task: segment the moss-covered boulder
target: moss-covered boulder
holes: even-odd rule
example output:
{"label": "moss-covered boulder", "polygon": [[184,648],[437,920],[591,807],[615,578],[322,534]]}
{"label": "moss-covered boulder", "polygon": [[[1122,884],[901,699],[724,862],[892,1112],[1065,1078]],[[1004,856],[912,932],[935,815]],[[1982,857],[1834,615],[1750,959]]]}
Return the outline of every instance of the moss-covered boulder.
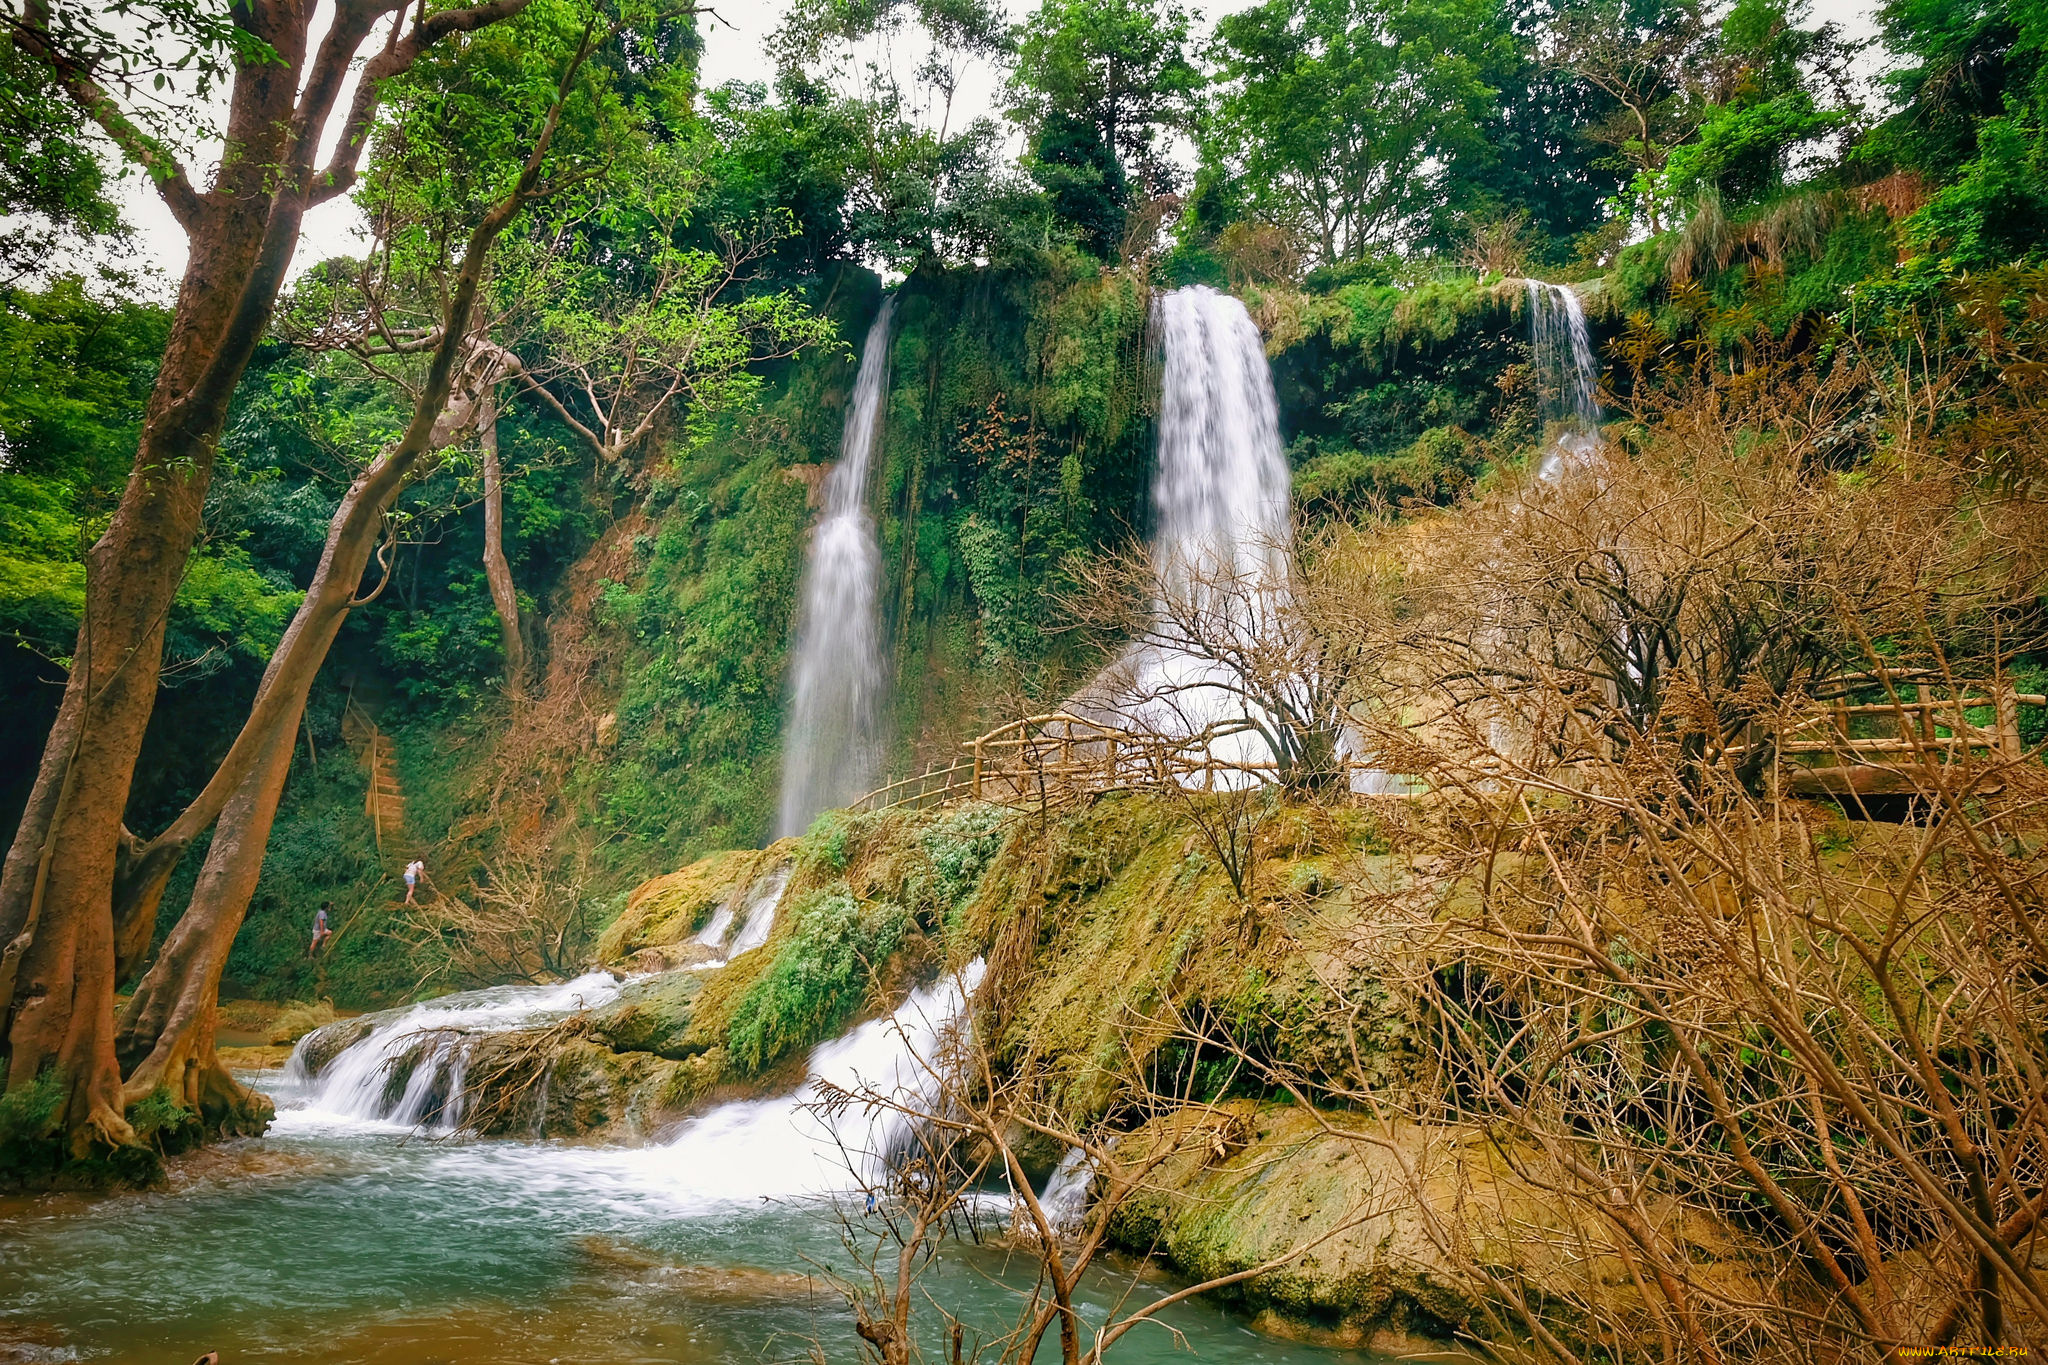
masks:
{"label": "moss-covered boulder", "polygon": [[[1566,1341],[1576,1338],[1590,1303],[1626,1318],[1642,1311],[1641,1292],[1612,1230],[1575,1218],[1560,1199],[1520,1178],[1508,1153],[1480,1129],[1374,1123],[1362,1117],[1240,1102],[1180,1109],[1129,1134],[1118,1147],[1122,1161],[1159,1160],[1136,1193],[1110,1212],[1109,1236],[1127,1250],[1158,1255],[1191,1280],[1208,1280],[1284,1260],[1286,1265],[1239,1282],[1224,1293],[1276,1330],[1387,1351],[1404,1351],[1476,1330],[1494,1340],[1525,1335],[1500,1301],[1483,1302],[1475,1288],[1487,1275],[1515,1288],[1550,1330]],[[1667,1225],[1664,1235],[1688,1240],[1724,1282],[1716,1288],[1740,1294],[1751,1273],[1749,1258],[1726,1228]]]}
{"label": "moss-covered boulder", "polygon": [[615,999],[591,1014],[592,1039],[616,1052],[643,1052],[678,1061],[707,1050],[703,1040],[690,1037],[697,1000],[704,988],[704,973],[680,969],[627,982]]}
{"label": "moss-covered boulder", "polygon": [[318,1075],[340,1054],[366,1037],[380,1024],[403,1012],[399,1009],[359,1015],[318,1028],[301,1040],[296,1050],[309,1075]]}
{"label": "moss-covered boulder", "polygon": [[626,965],[639,970],[661,970],[716,956],[708,951],[694,953],[686,946],[691,937],[711,921],[720,906],[741,895],[776,864],[790,861],[792,841],[783,841],[764,850],[742,850],[712,854],[676,872],[645,882],[630,894],[625,909],[600,937],[594,955],[598,961]]}

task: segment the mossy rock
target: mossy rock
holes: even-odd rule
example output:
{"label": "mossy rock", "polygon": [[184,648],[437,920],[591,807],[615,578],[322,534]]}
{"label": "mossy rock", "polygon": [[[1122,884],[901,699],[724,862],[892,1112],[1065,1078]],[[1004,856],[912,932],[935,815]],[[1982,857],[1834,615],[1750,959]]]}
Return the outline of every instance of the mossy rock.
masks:
{"label": "mossy rock", "polygon": [[784,841],[764,850],[741,850],[712,854],[678,871],[642,884],[629,895],[625,909],[600,937],[594,956],[598,962],[622,962],[644,951],[684,943],[710,920],[720,902],[741,893],[771,867],[791,857],[790,841]]}
{"label": "mossy rock", "polygon": [[629,982],[615,999],[592,1013],[591,1038],[617,1052],[643,1052],[678,1061],[702,1052],[706,1044],[689,1036],[696,1003],[704,987],[704,972],[674,971]]}
{"label": "mossy rock", "polygon": [[[1111,1212],[1109,1234],[1123,1248],[1159,1255],[1188,1278],[1200,1280],[1241,1272],[1308,1247],[1293,1263],[1237,1283],[1225,1295],[1251,1312],[1274,1315],[1324,1341],[1392,1350],[1472,1332],[1494,1338],[1502,1329],[1459,1260],[1515,1285],[1551,1330],[1567,1341],[1582,1339],[1585,1303],[1599,1303],[1604,1313],[1649,1321],[1625,1257],[1603,1228],[1584,1224],[1554,1195],[1525,1181],[1496,1142],[1480,1129],[1371,1123],[1363,1117],[1241,1102],[1183,1109],[1153,1120],[1123,1139],[1121,1159],[1163,1158],[1136,1194]],[[1680,1220],[1667,1224],[1667,1236],[1688,1240],[1728,1293],[1752,1292],[1768,1269],[1768,1257],[1755,1265],[1724,1231]]]}
{"label": "mossy rock", "polygon": [[467,1070],[478,1086],[469,1098],[469,1112],[477,1132],[490,1136],[580,1137],[600,1134],[614,1138],[646,1135],[674,1116],[670,1104],[678,1063],[646,1052],[619,1052],[578,1033],[548,1030],[544,1049],[532,1046],[538,1035],[519,1032],[489,1035],[477,1041]]}
{"label": "mossy rock", "polygon": [[339,1055],[366,1037],[381,1024],[403,1012],[403,1008],[360,1015],[318,1028],[304,1037],[297,1046],[309,1074],[317,1076]]}

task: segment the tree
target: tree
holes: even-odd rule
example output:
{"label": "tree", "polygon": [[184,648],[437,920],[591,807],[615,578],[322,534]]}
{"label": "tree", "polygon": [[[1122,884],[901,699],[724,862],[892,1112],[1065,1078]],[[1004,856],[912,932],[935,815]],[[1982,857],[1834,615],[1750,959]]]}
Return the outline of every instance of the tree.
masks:
{"label": "tree", "polygon": [[1309,244],[1318,263],[1350,261],[1413,241],[1431,227],[1452,197],[1446,168],[1483,151],[1481,124],[1492,115],[1496,93],[1482,78],[1488,65],[1511,52],[1511,41],[1484,0],[1271,0],[1221,20],[1213,48],[1219,92],[1199,135],[1204,171],[1231,185],[1246,214],[1287,228]]}
{"label": "tree", "polygon": [[1460,155],[1448,168],[1455,196],[1445,205],[1447,216],[1459,214],[1497,224],[1526,215],[1539,259],[1570,259],[1569,241],[1599,226],[1609,211],[1608,202],[1627,184],[1627,177],[1584,132],[1613,114],[1612,98],[1583,77],[1544,59],[1555,16],[1550,6],[1537,0],[1511,0],[1502,7],[1501,21],[1511,41],[1482,47],[1481,80],[1498,94],[1479,127],[1481,145]]}
{"label": "tree", "polygon": [[[189,34],[198,50],[225,50],[232,81],[222,160],[210,189],[196,187],[169,139],[122,94],[133,65],[79,9],[32,3],[6,17],[15,49],[40,65],[76,108],[148,175],[191,243],[188,264],[128,484],[110,523],[88,557],[84,611],[61,708],[45,746],[34,789],[0,875],[0,984],[10,1092],[56,1072],[64,1095],[55,1117],[75,1153],[128,1144],[112,1035],[116,938],[112,901],[123,848],[122,821],[142,737],[156,696],[165,621],[191,551],[230,398],[269,322],[307,211],[350,190],[386,84],[444,41],[485,28],[523,10],[527,0],[496,0],[433,12],[379,0],[340,7],[315,48],[312,8],[279,0],[258,0],[225,16],[205,5],[165,6],[165,34]],[[347,108],[337,107],[358,52],[388,19],[389,33],[363,68]]]}
{"label": "tree", "polygon": [[[573,156],[559,166],[548,155],[567,114],[589,115],[606,100],[578,78],[597,43],[613,36],[570,5],[541,0],[504,30],[500,55],[554,55],[560,64],[554,80],[511,62],[514,80],[498,82],[493,133],[470,150],[506,151],[505,140],[525,115],[534,125],[529,147],[499,199],[487,209],[452,256],[447,298],[403,436],[358,475],[337,509],[312,583],[265,675],[250,715],[207,790],[229,789],[190,903],[121,1016],[115,1051],[124,1071],[123,1098],[130,1105],[161,1089],[211,1127],[232,1132],[260,1128],[268,1105],[229,1077],[214,1053],[214,1019],[220,975],[258,876],[309,688],[350,609],[384,530],[386,513],[416,469],[473,423],[480,392],[494,377],[472,343],[472,326],[493,243],[529,202],[595,172]],[[206,793],[165,834],[137,854],[117,932],[117,949],[148,939],[128,926],[152,922],[163,879],[208,816]],[[602,166],[604,147],[600,140],[576,149]],[[408,113],[434,101],[409,100]],[[392,136],[404,138],[403,118]]]}
{"label": "tree", "polygon": [[[360,473],[335,515],[319,570],[238,743],[261,746],[263,765],[244,779],[225,809],[190,905],[122,1018],[119,1045],[131,1101],[169,1084],[175,1097],[217,1125],[244,1121],[253,1105],[213,1058],[211,1019],[221,971],[254,887],[307,689],[350,608],[392,503],[416,470],[494,410],[493,388],[515,367],[506,350],[480,333],[489,246],[528,202],[587,191],[598,177],[619,174],[623,202],[638,203],[637,158],[616,158],[618,145],[644,133],[645,110],[618,98],[609,63],[589,61],[614,39],[631,41],[625,20],[603,26],[569,6],[537,0],[533,9],[506,30],[494,63],[481,57],[453,71],[416,73],[415,82],[454,81],[492,111],[484,127],[450,139],[488,179],[489,152],[502,153],[515,136],[522,108],[542,126],[514,184],[443,263],[453,272],[443,315],[420,340],[431,345],[431,361],[411,392],[414,416],[404,436]],[[632,389],[653,387],[657,404],[687,394],[695,422],[752,395],[745,367],[778,346],[815,338],[823,324],[789,300],[726,299],[731,277],[713,271],[691,292],[665,296],[671,314],[655,336],[617,336],[621,351],[658,350],[670,370],[650,387],[643,373],[620,383],[619,401]],[[404,334],[385,325],[363,353],[382,368],[416,350]],[[566,67],[553,91],[538,84],[532,57],[553,50]],[[436,115],[430,140],[448,136],[438,98],[417,98],[403,107]],[[409,235],[401,215],[385,221],[396,236]],[[559,131],[574,128],[561,150],[548,154]]]}
{"label": "tree", "polygon": [[[1663,169],[1673,148],[1691,136],[1707,113],[1694,91],[1706,55],[1710,30],[1699,0],[1596,0],[1591,4],[1565,11],[1557,21],[1551,61],[1602,91],[1616,106],[1607,116],[1586,127],[1585,137],[1614,149],[1612,165],[1630,173],[1636,199]],[[1662,205],[1653,195],[1641,204],[1653,233],[1666,226]]]}
{"label": "tree", "polygon": [[[806,0],[794,7],[771,40],[783,109],[773,112],[753,99],[748,123],[773,140],[794,133],[794,146],[778,147],[779,181],[831,188],[844,216],[844,240],[882,262],[907,272],[927,262],[958,266],[1003,258],[1040,244],[1043,208],[1003,163],[1004,132],[994,119],[979,118],[955,127],[953,100],[967,66],[1001,59],[1008,49],[999,13],[984,0],[885,0],[881,3]],[[906,36],[922,37],[927,50],[907,78],[893,61],[863,58],[855,44],[881,38],[888,53]],[[801,203],[764,205],[799,212]]]}
{"label": "tree", "polygon": [[1852,127],[1857,113],[1849,88],[1848,64],[1855,51],[1833,23],[1806,30],[1796,25],[1799,7],[1784,0],[1740,0],[1721,22],[1718,45],[1721,61],[1705,94],[1713,103],[1692,140],[1669,154],[1660,190],[1669,202],[1682,203],[1710,191],[1730,203],[1755,203],[1782,188],[1800,147]]}
{"label": "tree", "polygon": [[[1014,117],[1035,127],[1041,161],[1045,151],[1074,146],[1077,124],[1093,129],[1095,145],[1120,163],[1124,178],[1156,195],[1172,188],[1173,174],[1158,140],[1161,132],[1186,126],[1200,78],[1186,55],[1190,19],[1173,0],[1047,0],[1014,31],[1018,63],[1010,84]],[[1094,162],[1101,153],[1084,153],[1079,164]]]}

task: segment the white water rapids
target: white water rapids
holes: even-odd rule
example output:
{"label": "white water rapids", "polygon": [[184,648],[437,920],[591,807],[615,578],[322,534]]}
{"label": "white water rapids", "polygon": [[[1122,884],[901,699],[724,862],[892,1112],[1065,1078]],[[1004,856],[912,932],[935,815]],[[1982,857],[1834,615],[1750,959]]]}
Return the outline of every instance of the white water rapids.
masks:
{"label": "white water rapids", "polygon": [[[351,1128],[364,1126],[449,1132],[460,1126],[464,1104],[464,1082],[471,1047],[476,1036],[545,1024],[615,999],[622,983],[610,973],[599,970],[557,985],[496,987],[446,996],[405,1009],[333,1057],[316,1077],[308,1067],[308,1045],[326,1029],[300,1040],[287,1065],[288,1080],[307,1094],[305,1104],[279,1109],[277,1127]],[[409,1053],[415,1058],[408,1072],[402,1066]]]}
{"label": "white water rapids", "polygon": [[883,304],[865,339],[854,394],[845,419],[840,458],[825,480],[823,516],[814,531],[805,562],[791,653],[788,711],[777,837],[802,833],[820,812],[848,803],[871,788],[878,768],[879,726],[885,680],[878,606],[881,565],[875,525],[866,507],[867,486],[887,388],[890,328],[896,301],[892,294]]}
{"label": "white water rapids", "polygon": [[[872,1020],[812,1050],[804,1084],[786,1096],[724,1104],[688,1121],[663,1145],[584,1153],[578,1161],[605,1166],[616,1177],[686,1206],[743,1203],[834,1194],[877,1183],[914,1128],[913,1113],[929,1106],[949,1035],[984,974],[979,958],[959,974],[912,993],[890,1017]],[[459,1125],[464,1061],[470,1035],[550,1023],[576,1010],[604,1004],[616,996],[622,983],[600,971],[557,986],[496,988],[443,998],[396,1014],[312,1072],[307,1062],[308,1038],[295,1049],[289,1068],[301,1101],[279,1103],[279,1131],[348,1131],[415,1127],[446,1133]],[[831,1090],[884,1097],[893,1105],[852,1103],[825,1115],[815,1106]],[[393,1067],[416,1049],[424,1049],[403,1084],[395,1084]]]}

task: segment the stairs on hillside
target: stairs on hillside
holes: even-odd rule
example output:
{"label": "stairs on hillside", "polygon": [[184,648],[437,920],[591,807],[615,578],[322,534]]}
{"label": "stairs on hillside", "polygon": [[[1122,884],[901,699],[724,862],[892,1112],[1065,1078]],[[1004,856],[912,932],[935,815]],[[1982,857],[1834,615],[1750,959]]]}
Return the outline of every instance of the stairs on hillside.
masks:
{"label": "stairs on hillside", "polygon": [[371,718],[351,700],[343,718],[343,734],[356,753],[368,776],[364,814],[371,820],[380,854],[390,845],[399,845],[403,839],[405,798],[398,777],[393,746]]}

